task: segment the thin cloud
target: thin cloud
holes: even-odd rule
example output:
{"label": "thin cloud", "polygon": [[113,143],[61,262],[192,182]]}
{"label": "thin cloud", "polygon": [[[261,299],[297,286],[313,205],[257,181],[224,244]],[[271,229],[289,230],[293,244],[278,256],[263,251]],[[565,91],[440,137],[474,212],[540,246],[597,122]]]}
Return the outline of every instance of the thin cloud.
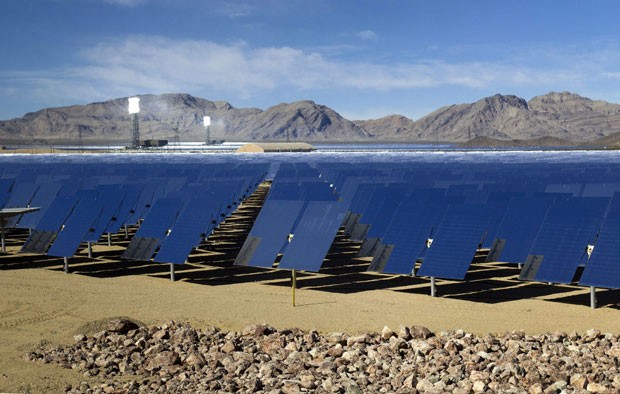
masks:
{"label": "thin cloud", "polygon": [[375,32],[371,30],[365,30],[355,33],[355,36],[363,40],[367,40],[372,41],[376,40],[378,36],[377,36],[376,32]]}
{"label": "thin cloud", "polygon": [[123,6],[128,7],[134,7],[140,5],[145,4],[147,0],[103,0],[107,3]]}
{"label": "thin cloud", "polygon": [[620,52],[607,49],[601,51],[603,62],[597,62],[596,53],[589,52],[587,61],[576,54],[565,54],[560,61],[543,67],[536,64],[540,58],[531,60],[532,66],[522,62],[516,66],[507,62],[481,61],[450,61],[441,59],[395,64],[384,64],[337,60],[318,51],[307,51],[290,47],[273,47],[253,48],[242,42],[225,45],[205,40],[174,40],[162,37],[136,36],[121,40],[106,42],[80,51],[84,65],[52,73],[0,73],[0,80],[10,81],[12,86],[20,85],[38,95],[52,94],[58,97],[80,97],[80,103],[86,98],[97,100],[138,93],[171,92],[195,92],[209,98],[249,99],[284,91],[312,97],[312,91],[323,92],[335,91],[376,92],[402,91],[449,86],[483,91],[488,90],[510,93],[533,89],[540,91],[556,89],[569,90],[593,80],[615,81],[618,75],[615,65],[620,57]]}

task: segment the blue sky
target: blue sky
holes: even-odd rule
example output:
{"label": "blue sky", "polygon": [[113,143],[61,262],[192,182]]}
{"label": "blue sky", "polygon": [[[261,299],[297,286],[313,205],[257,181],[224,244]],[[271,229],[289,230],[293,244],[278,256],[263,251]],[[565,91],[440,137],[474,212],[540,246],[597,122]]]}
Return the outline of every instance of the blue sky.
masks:
{"label": "blue sky", "polygon": [[514,94],[527,99],[553,91],[571,91],[591,98],[620,103],[620,1],[530,0],[462,0],[458,1],[350,0],[0,0],[0,119],[9,119],[46,107],[82,104],[138,94],[183,92],[212,100],[226,100],[236,107],[266,108],[284,102],[308,99],[330,107],[349,119],[369,119],[396,113],[416,119],[444,105],[474,101],[496,93]]}

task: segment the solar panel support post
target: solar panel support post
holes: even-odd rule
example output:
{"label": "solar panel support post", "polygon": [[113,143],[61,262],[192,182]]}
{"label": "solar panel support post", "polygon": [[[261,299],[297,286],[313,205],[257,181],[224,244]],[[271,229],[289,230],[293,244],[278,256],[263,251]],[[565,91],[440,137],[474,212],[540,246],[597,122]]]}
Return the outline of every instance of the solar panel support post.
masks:
{"label": "solar panel support post", "polygon": [[171,263],[170,266],[170,281],[174,282],[175,280],[175,264]]}
{"label": "solar panel support post", "polygon": [[128,239],[128,228],[126,224],[124,225],[125,239]]}
{"label": "solar panel support post", "polygon": [[107,233],[107,245],[110,246],[111,246],[111,233]]}
{"label": "solar panel support post", "polygon": [[430,281],[431,288],[431,297],[436,297],[436,286],[435,277],[432,277],[430,278],[431,282]]}
{"label": "solar panel support post", "polygon": [[65,274],[68,274],[69,270],[68,257],[63,257],[63,261],[64,265],[63,266],[63,270]]}
{"label": "solar panel support post", "polygon": [[91,242],[87,242],[88,258],[91,259],[92,259],[92,244]]}
{"label": "solar panel support post", "polygon": [[594,286],[590,286],[590,305],[592,309],[596,309],[597,308],[597,304],[596,289]]}
{"label": "solar panel support post", "polygon": [[296,305],[295,299],[296,283],[296,271],[294,268],[292,271],[292,306],[295,307]]}
{"label": "solar panel support post", "polygon": [[0,229],[1,235],[1,249],[3,253],[6,253],[5,237],[5,233],[3,225]]}

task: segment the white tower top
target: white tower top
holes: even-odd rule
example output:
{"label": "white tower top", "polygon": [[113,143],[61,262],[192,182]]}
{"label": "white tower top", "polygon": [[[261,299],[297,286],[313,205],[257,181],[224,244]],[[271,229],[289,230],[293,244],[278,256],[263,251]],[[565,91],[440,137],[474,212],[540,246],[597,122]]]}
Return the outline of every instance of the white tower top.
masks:
{"label": "white tower top", "polygon": [[211,123],[211,119],[210,116],[205,116],[204,115],[203,120],[204,127],[209,127]]}
{"label": "white tower top", "polygon": [[128,99],[128,110],[129,114],[136,114],[140,112],[139,104],[140,98],[138,97],[131,97],[129,98]]}

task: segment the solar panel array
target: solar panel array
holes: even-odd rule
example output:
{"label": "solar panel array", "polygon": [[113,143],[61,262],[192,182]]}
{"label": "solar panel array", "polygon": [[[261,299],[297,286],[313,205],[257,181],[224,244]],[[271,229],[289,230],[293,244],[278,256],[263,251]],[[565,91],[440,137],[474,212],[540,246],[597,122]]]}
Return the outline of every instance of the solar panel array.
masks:
{"label": "solar panel array", "polygon": [[269,163],[219,162],[204,162],[196,157],[176,163],[163,162],[146,157],[138,159],[127,156],[111,163],[106,158],[85,156],[77,162],[51,157],[49,162],[22,159],[3,167],[0,182],[0,194],[4,207],[40,206],[40,211],[16,217],[10,225],[16,228],[31,228],[31,233],[20,251],[62,257],[72,257],[84,243],[98,243],[105,233],[117,233],[124,226],[140,225],[121,257],[127,259],[182,264],[194,248],[248,196],[252,194],[269,170]]}
{"label": "solar panel array", "polygon": [[268,176],[272,182],[268,196],[235,260],[236,265],[319,271],[339,229],[352,241],[361,242],[359,257],[371,257],[370,271],[464,280],[475,253],[482,248],[489,248],[489,259],[523,265],[522,280],[620,288],[620,270],[616,262],[620,233],[620,160],[608,153],[449,153],[416,154],[342,155],[264,155],[259,159],[242,156],[174,155],[164,159],[147,155],[62,157],[0,159],[0,208],[39,206],[39,211],[11,219],[10,227],[32,229],[21,251],[70,257],[85,243],[97,243],[105,233],[117,233],[125,226],[140,226],[122,255],[125,259],[179,264]]}

